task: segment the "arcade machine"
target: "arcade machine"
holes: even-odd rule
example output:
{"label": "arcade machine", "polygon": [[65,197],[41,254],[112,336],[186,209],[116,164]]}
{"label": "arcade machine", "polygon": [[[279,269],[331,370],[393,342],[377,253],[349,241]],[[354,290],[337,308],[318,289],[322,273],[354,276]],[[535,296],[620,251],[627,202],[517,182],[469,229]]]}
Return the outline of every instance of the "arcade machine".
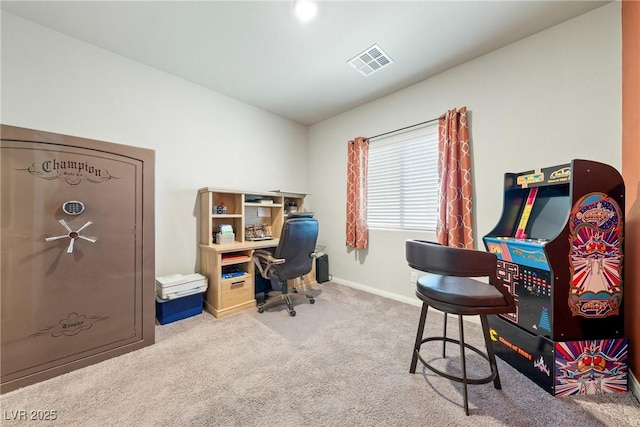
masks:
{"label": "arcade machine", "polygon": [[624,184],[621,176],[613,167],[594,161],[574,160],[566,164],[518,173],[505,173],[503,213],[496,227],[483,238],[486,249],[498,256],[498,277],[516,298],[516,312],[490,317],[490,332],[497,355],[554,396],[623,392],[627,390],[628,367],[627,362],[628,344],[623,332],[623,285],[622,281],[624,208]]}

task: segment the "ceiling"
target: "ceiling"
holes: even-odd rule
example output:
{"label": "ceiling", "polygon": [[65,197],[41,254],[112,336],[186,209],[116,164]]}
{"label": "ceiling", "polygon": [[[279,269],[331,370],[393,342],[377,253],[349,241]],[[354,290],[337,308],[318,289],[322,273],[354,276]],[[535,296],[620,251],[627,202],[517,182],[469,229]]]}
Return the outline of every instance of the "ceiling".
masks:
{"label": "ceiling", "polygon": [[[320,1],[316,20],[306,23],[298,22],[292,14],[292,1],[3,1],[2,10],[16,15],[223,94],[303,124],[309,125],[403,88],[448,69],[608,3],[599,1]],[[375,43],[394,61],[391,65],[365,77],[346,62]]]}

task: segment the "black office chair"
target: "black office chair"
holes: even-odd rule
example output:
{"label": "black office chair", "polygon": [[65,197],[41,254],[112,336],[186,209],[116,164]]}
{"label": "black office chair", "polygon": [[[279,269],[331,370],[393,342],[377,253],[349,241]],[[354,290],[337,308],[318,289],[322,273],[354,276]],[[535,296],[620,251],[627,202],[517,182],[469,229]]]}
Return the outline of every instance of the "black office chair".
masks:
{"label": "black office chair", "polygon": [[299,212],[301,213],[290,214],[284,223],[278,246],[273,253],[265,250],[254,250],[254,261],[258,270],[263,278],[273,281],[282,282],[282,290],[278,292],[272,292],[267,300],[258,306],[258,310],[261,314],[267,308],[282,302],[287,304],[290,316],[295,316],[296,312],[293,307],[292,298],[307,298],[310,304],[315,304],[315,298],[309,294],[299,294],[295,286],[290,289],[287,281],[299,280],[305,288],[304,276],[312,270],[319,227],[317,221],[311,212]]}
{"label": "black office chair", "polygon": [[[415,372],[418,359],[430,370],[443,377],[463,384],[464,412],[469,415],[467,392],[467,384],[484,384],[493,381],[495,389],[500,389],[501,385],[494,351],[489,333],[487,315],[514,312],[515,308],[514,298],[505,286],[497,280],[497,258],[495,254],[482,251],[444,246],[437,243],[418,240],[407,240],[406,245],[406,258],[410,267],[430,274],[420,277],[417,282],[416,296],[423,301],[422,309],[410,369],[411,374]],[[422,344],[431,341],[443,341],[442,358],[446,357],[445,348],[447,342],[459,344],[461,357],[462,376],[452,375],[434,367],[420,355],[420,348]],[[463,315],[480,315],[486,349],[486,353],[464,342]],[[472,350],[489,362],[491,373],[484,378],[467,378],[465,348]],[[442,336],[423,338],[424,327],[429,306],[444,312],[444,331]],[[457,314],[459,321],[459,340],[447,337],[447,313]],[[490,280],[488,284],[471,277],[486,277]]]}

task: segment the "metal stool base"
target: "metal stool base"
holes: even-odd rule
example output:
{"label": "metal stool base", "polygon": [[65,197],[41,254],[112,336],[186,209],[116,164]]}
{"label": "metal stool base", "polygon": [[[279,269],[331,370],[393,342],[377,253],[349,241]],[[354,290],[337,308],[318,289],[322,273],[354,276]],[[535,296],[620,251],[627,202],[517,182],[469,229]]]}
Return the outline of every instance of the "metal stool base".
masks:
{"label": "metal stool base", "polygon": [[[475,347],[464,342],[464,338],[463,315],[457,313],[459,322],[459,340],[452,338],[446,337],[447,323],[447,312],[444,313],[444,327],[443,336],[429,337],[423,339],[424,328],[429,305],[424,301],[419,323],[414,350],[413,356],[410,368],[410,373],[415,373],[417,362],[419,361],[426,367],[438,375],[453,381],[460,382],[463,386],[463,401],[465,414],[469,416],[467,385],[485,384],[493,381],[495,389],[501,389],[501,385],[494,351],[488,330],[488,322],[486,314],[480,316],[485,344],[487,351],[486,353]],[[462,376],[456,376],[443,371],[434,367],[421,356],[420,349],[423,343],[442,340],[443,344],[442,358],[446,358],[445,347],[447,342],[457,344],[460,348]],[[488,376],[480,378],[468,378],[466,368],[465,348],[472,350],[489,362],[491,372]]]}

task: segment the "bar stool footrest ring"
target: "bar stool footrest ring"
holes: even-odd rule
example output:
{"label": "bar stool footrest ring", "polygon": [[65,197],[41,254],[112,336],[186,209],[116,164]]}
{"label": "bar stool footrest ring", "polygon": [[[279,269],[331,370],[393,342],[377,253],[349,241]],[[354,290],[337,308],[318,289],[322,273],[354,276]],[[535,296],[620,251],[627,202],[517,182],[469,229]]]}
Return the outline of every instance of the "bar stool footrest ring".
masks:
{"label": "bar stool footrest ring", "polygon": [[[498,376],[498,371],[491,366],[490,360],[487,354],[470,344],[464,343],[464,347],[469,349],[481,356],[490,363],[491,373],[489,376],[481,378],[467,378],[455,376],[440,370],[434,367],[421,356],[419,349],[414,350],[420,362],[426,367],[435,373],[445,378],[462,383],[471,384],[485,384],[494,380]],[[421,340],[421,345],[427,342],[434,341],[442,341],[460,345],[460,341],[449,337],[429,337]]]}

